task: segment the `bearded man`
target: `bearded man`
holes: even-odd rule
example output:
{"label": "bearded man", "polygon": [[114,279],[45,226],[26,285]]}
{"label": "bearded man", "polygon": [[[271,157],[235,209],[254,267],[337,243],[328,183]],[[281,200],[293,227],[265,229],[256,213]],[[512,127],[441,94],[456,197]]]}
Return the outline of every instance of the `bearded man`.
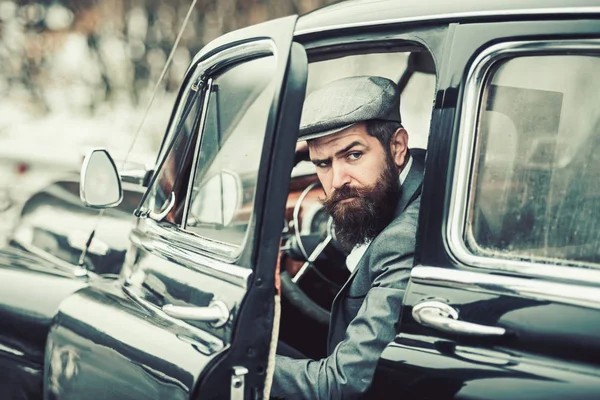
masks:
{"label": "bearded man", "polygon": [[380,355],[397,334],[403,298],[413,264],[424,160],[408,151],[408,133],[401,125],[399,88],[390,80],[382,77],[362,76],[341,79],[328,84],[310,94],[305,101],[300,129],[299,141],[307,140],[310,158],[314,164],[326,196],[322,204],[333,218],[336,238],[350,253],[345,261],[352,274],[333,302],[328,337],[328,357],[320,360],[301,359],[277,355],[271,395],[276,398],[299,399],[347,399],[360,397],[369,387]]}

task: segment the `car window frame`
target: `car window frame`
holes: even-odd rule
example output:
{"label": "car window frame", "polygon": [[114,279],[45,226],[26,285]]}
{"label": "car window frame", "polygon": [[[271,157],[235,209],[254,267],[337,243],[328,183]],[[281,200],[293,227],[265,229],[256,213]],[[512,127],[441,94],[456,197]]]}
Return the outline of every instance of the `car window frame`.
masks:
{"label": "car window frame", "polygon": [[205,88],[205,83],[202,78],[203,69],[201,63],[188,70],[190,74],[183,85],[176,101],[176,107],[173,112],[164,138],[156,160],[150,180],[137,208],[134,211],[134,216],[142,218],[147,218],[150,210],[145,207],[154,190],[157,177],[163,169],[167,158],[173,146],[174,142],[178,137],[177,128],[181,128],[180,122],[183,112],[189,107],[194,107],[190,102],[193,97],[199,91],[204,92],[199,94],[195,101],[202,103],[202,108],[198,110],[200,118],[197,131],[191,134],[189,140],[196,140],[200,139],[198,136],[202,127],[205,102],[207,95]]}
{"label": "car window frame", "polygon": [[[236,262],[239,258],[248,244],[250,228],[246,231],[241,245],[235,245],[219,241],[190,231],[186,229],[187,219],[191,202],[192,190],[198,166],[198,158],[204,135],[206,119],[206,112],[210,98],[210,91],[206,91],[202,112],[202,120],[198,128],[197,140],[195,145],[192,166],[185,201],[184,214],[182,220],[176,227],[177,234],[171,238],[185,242],[196,247],[202,252],[211,257],[228,264]],[[277,52],[274,43],[269,39],[261,39],[252,42],[239,44],[227,49],[223,50],[215,55],[204,60],[200,63],[199,67],[202,72],[202,80],[211,84],[213,76],[224,70],[258,58],[273,56],[277,58]],[[248,224],[253,225],[255,213],[253,212]],[[255,210],[256,204],[252,204]],[[264,156],[262,152],[260,158]]]}
{"label": "car window frame", "polygon": [[[244,232],[242,242],[230,242],[225,240],[221,241],[213,236],[214,229],[208,228],[206,234],[202,234],[193,226],[189,225],[189,219],[194,201],[196,201],[196,197],[192,197],[194,194],[194,187],[201,182],[196,181],[199,169],[205,174],[209,172],[213,162],[225,151],[226,142],[230,140],[230,136],[236,132],[237,126],[241,121],[246,112],[253,109],[253,105],[264,92],[269,112],[272,102],[272,92],[276,89],[271,78],[267,75],[263,75],[267,80],[266,84],[260,91],[256,98],[252,99],[251,103],[245,106],[240,108],[241,114],[235,117],[241,119],[233,123],[230,132],[220,132],[220,134],[226,133],[224,140],[218,139],[221,147],[212,154],[203,160],[198,160],[203,151],[204,141],[210,112],[213,102],[219,103],[218,97],[221,90],[214,91],[209,90],[207,96],[206,109],[208,114],[204,122],[203,131],[201,132],[202,140],[197,145],[194,155],[193,165],[189,183],[184,214],[181,224],[183,230],[213,241],[230,245],[234,247],[243,248],[247,239],[248,231],[252,222],[252,213],[247,220],[247,227]],[[216,75],[210,76],[211,87],[220,87],[219,80],[221,75],[225,74],[230,70],[257,60],[266,60],[271,64],[276,66],[276,54],[273,53],[245,59],[230,66],[225,71],[216,71]],[[264,154],[264,149],[262,145],[264,141],[264,129],[263,132],[258,134],[263,136],[260,148],[251,161],[256,169],[256,174],[255,191],[258,184],[258,179],[260,167],[260,161]],[[239,199],[238,206],[241,205],[242,193],[242,184],[240,180],[238,184],[240,190],[238,194]],[[269,46],[269,44],[263,41],[258,41],[259,46],[255,47],[260,50],[260,46]],[[264,116],[265,126],[268,121],[269,113],[267,112]],[[253,192],[251,207],[254,210],[255,197]],[[235,92],[235,88],[226,88],[225,90]],[[211,130],[208,134],[214,135],[216,133]],[[225,225],[224,230],[231,229]],[[259,115],[261,110],[257,113],[255,109],[255,114]],[[204,170],[205,165],[209,168]],[[225,168],[222,172],[228,171]],[[253,97],[247,97],[248,100]],[[208,179],[205,175],[204,179]]]}
{"label": "car window frame", "polygon": [[508,41],[491,45],[480,52],[472,61],[466,75],[459,124],[455,166],[447,218],[446,233],[446,245],[451,257],[462,267],[471,267],[491,271],[499,271],[529,276],[589,283],[600,283],[600,269],[589,269],[589,263],[562,259],[560,263],[547,263],[534,260],[519,260],[508,258],[498,258],[487,255],[478,255],[470,250],[465,239],[469,209],[474,193],[474,172],[478,162],[476,144],[479,127],[481,107],[489,75],[499,63],[519,57],[528,56],[557,55],[589,55],[600,56],[600,39],[542,39],[534,40]]}

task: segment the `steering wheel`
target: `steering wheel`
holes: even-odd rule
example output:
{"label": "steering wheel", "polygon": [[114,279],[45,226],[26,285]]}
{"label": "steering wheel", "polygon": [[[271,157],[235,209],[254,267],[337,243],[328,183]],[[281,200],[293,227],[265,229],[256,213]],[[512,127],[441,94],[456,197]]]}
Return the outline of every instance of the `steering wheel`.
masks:
{"label": "steering wheel", "polygon": [[325,236],[318,243],[309,254],[306,249],[305,244],[300,233],[299,216],[302,204],[309,192],[317,186],[320,182],[314,182],[306,187],[301,194],[296,203],[293,212],[293,217],[294,237],[287,241],[288,247],[281,250],[288,251],[293,247],[296,252],[301,254],[301,258],[305,260],[302,266],[293,277],[286,271],[282,271],[280,275],[282,295],[301,312],[311,318],[323,324],[329,324],[330,312],[314,301],[300,288],[298,284],[300,280],[310,268],[314,268],[314,263],[325,251],[330,246],[334,245],[335,237],[333,227],[333,219],[329,217]]}

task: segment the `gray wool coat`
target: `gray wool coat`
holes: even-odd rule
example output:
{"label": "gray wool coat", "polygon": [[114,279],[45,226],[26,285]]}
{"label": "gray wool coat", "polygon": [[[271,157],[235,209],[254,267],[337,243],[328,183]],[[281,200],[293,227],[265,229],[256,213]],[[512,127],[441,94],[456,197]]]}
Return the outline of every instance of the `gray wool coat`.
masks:
{"label": "gray wool coat", "polygon": [[357,398],[367,390],[372,380],[379,357],[387,345],[397,334],[403,299],[413,263],[420,198],[424,167],[424,153],[415,154],[411,152],[413,164],[402,186],[402,194],[396,207],[394,219],[372,242],[351,275],[334,300],[330,320],[328,340],[328,357],[320,360],[299,359],[277,356],[271,394],[274,398],[297,399],[348,399]]}

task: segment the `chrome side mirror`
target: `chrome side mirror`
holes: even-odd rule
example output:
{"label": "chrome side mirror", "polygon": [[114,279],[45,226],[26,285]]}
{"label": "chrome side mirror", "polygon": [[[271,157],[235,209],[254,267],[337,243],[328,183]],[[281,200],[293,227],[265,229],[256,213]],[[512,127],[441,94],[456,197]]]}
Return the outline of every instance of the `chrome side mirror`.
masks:
{"label": "chrome side mirror", "polygon": [[103,149],[97,149],[92,151],[85,157],[81,171],[80,186],[80,198],[86,206],[99,209],[108,208],[116,206],[122,201],[123,195],[120,176],[113,160],[107,151]]}
{"label": "chrome side mirror", "polygon": [[220,228],[228,227],[234,220],[242,204],[242,185],[241,180],[236,173],[229,171],[221,171],[205,181],[199,187],[190,209],[190,215],[191,219],[190,226],[196,226],[204,224],[208,224]]}

